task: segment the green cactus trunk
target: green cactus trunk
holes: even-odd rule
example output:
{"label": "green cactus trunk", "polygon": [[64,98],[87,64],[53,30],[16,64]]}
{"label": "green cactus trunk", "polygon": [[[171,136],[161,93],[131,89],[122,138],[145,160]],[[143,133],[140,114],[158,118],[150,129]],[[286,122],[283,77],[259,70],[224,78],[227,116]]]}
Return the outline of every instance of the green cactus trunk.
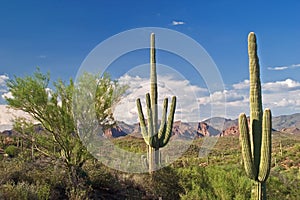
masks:
{"label": "green cactus trunk", "polygon": [[240,140],[242,148],[242,153],[244,161],[244,165],[246,173],[248,177],[255,181],[254,187],[252,194],[252,199],[260,199],[258,200],[266,199],[266,181],[269,175],[271,162],[271,140],[272,124],[271,113],[270,109],[266,109],[263,113],[262,105],[261,88],[259,66],[259,60],[257,54],[256,36],[252,31],[248,37],[249,70],[250,76],[250,95],[249,99],[250,103],[250,128],[248,125],[248,121],[244,113],[239,116],[239,120]]}
{"label": "green cactus trunk", "polygon": [[[155,133],[158,133],[158,113],[157,100],[158,96],[157,87],[157,83],[156,62],[156,58],[155,39],[155,35],[151,33],[150,56],[150,91],[151,103],[153,123],[153,131],[151,136],[154,137],[154,141],[158,139],[158,135]],[[151,171],[155,171],[156,167],[159,163],[159,147],[157,146],[153,147],[149,145],[148,147],[149,167]]]}
{"label": "green cactus trunk", "polygon": [[172,132],[172,128],[176,104],[176,97],[174,96],[172,97],[172,101],[168,119],[166,119],[167,117],[168,98],[165,98],[162,113],[162,117],[160,127],[158,130],[158,110],[157,105],[158,97],[157,84],[156,61],[155,36],[152,32],[151,36],[150,61],[150,95],[148,92],[146,95],[147,117],[148,116],[147,123],[148,121],[148,126],[146,127],[145,119],[143,113],[141,104],[140,99],[137,99],[137,106],[139,117],[140,122],[141,132],[145,141],[148,146],[148,157],[149,174],[156,170],[160,160],[160,156],[159,149],[165,146],[168,142],[171,136]]}

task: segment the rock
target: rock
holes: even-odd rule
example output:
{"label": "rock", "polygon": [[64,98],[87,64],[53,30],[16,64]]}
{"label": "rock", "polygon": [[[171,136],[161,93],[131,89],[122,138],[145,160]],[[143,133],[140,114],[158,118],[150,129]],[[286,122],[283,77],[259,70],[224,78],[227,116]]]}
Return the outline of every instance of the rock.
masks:
{"label": "rock", "polygon": [[120,126],[114,126],[116,127],[109,128],[104,131],[104,136],[108,138],[115,138],[123,136],[126,136],[127,134],[128,133],[124,132]]}
{"label": "rock", "polygon": [[239,127],[237,126],[230,126],[232,127],[227,128],[224,130],[223,130],[221,135],[219,135],[223,137],[226,136],[239,136]]}
{"label": "rock", "polygon": [[285,128],[281,129],[281,132],[293,134],[298,134],[296,135],[300,134],[300,129],[296,127],[288,127],[290,128]]}

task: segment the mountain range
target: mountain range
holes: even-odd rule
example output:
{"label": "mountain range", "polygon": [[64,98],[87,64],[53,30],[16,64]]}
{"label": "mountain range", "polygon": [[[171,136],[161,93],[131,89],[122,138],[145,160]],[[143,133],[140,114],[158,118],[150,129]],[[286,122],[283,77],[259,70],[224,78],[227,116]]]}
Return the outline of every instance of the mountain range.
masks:
{"label": "mountain range", "polygon": [[[191,138],[209,136],[218,136],[239,135],[238,124],[238,119],[228,119],[220,117],[215,117],[199,122],[191,122],[175,121],[173,125],[173,135],[176,137]],[[300,134],[300,113],[289,115],[284,115],[273,117],[272,124],[273,130],[294,134]],[[0,132],[7,130],[11,130],[13,127],[13,120],[19,117],[25,118],[34,122],[30,116],[26,113],[22,111],[16,110],[9,108],[5,105],[0,105]],[[117,125],[112,128],[106,130],[103,134],[107,137],[118,137],[125,136],[129,134],[137,137],[141,137],[139,123],[133,124],[127,124],[124,122],[117,122]]]}
{"label": "mountain range", "polygon": [[[239,136],[238,119],[228,119],[220,117],[214,117],[200,122],[189,122],[175,121],[173,125],[173,136],[177,137],[186,138],[191,138],[209,136],[231,136],[229,135]],[[274,131],[279,131],[284,133],[295,134],[300,135],[300,113],[289,115],[285,115],[273,117],[272,122],[272,127]],[[105,131],[106,137],[117,137],[124,136],[129,134],[133,135],[137,137],[141,137],[139,123],[131,125],[127,124],[123,122],[118,122],[116,126]]]}

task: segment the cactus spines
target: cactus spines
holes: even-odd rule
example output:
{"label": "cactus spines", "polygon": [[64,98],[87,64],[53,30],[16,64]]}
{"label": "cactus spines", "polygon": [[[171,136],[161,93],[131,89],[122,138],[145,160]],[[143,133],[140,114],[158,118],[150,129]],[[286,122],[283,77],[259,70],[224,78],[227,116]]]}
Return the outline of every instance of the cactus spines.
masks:
{"label": "cactus spines", "polygon": [[266,187],[265,183],[269,175],[271,162],[271,131],[272,133],[271,113],[270,109],[266,109],[263,113],[262,105],[261,88],[259,65],[259,60],[257,54],[256,36],[252,31],[248,37],[248,48],[249,62],[250,84],[250,95],[249,99],[250,103],[250,125],[248,128],[248,121],[246,116],[244,113],[239,116],[239,122],[240,138],[242,149],[242,153],[244,161],[244,165],[247,176],[255,181],[256,181],[256,186],[253,200],[254,199],[266,199]]}
{"label": "cactus spines", "polygon": [[173,95],[169,114],[167,119],[168,98],[164,98],[161,123],[158,129],[158,117],[157,100],[158,96],[157,87],[156,62],[155,53],[155,36],[153,32],[151,35],[150,61],[150,94],[148,93],[146,94],[147,120],[147,127],[146,125],[145,118],[143,113],[140,99],[136,100],[138,112],[140,124],[142,134],[145,141],[148,146],[149,171],[150,173],[156,170],[156,167],[159,163],[159,148],[164,147],[168,143],[172,133],[172,127],[173,123],[176,104],[176,97]]}

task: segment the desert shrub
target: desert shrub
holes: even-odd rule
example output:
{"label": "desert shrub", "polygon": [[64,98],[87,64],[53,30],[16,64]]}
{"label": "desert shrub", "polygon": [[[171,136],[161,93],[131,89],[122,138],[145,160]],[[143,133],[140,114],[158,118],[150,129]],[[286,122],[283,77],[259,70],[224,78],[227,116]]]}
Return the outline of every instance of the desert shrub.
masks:
{"label": "desert shrub", "polygon": [[16,183],[24,181],[23,182],[33,183],[33,179],[28,175],[26,167],[29,167],[30,165],[22,162],[14,158],[10,160],[0,162],[0,185],[11,181],[16,184]]}
{"label": "desert shrub", "polygon": [[157,171],[155,171],[150,179],[150,185],[154,194],[155,194],[159,197],[162,197],[162,199],[178,199],[181,192],[183,192],[183,188],[180,185],[178,181],[180,178],[174,169],[170,167],[165,167]]}
{"label": "desert shrub", "polygon": [[[0,194],[4,191],[3,185],[7,185],[4,187],[7,188],[6,193],[10,195],[10,187],[16,188],[18,185],[18,188],[22,186],[26,187],[26,184],[32,186],[33,185],[39,186],[36,194],[38,197],[42,197],[50,191],[50,199],[66,199],[66,185],[67,177],[65,172],[59,168],[55,168],[53,165],[40,163],[41,161],[37,160],[29,162],[19,160],[18,157],[12,159],[0,162],[0,188],[1,186]],[[30,196],[30,189],[26,194]],[[0,199],[5,199],[4,197],[0,197]],[[22,194],[17,194],[20,196]],[[14,197],[10,199],[15,199]],[[18,199],[22,199],[21,197]]]}
{"label": "desert shrub", "polygon": [[209,182],[209,178],[205,168],[199,167],[189,167],[187,168],[180,168],[176,171],[178,171],[178,175],[180,178],[179,183],[183,189],[184,190],[180,195],[181,199],[185,200],[194,199],[204,199],[202,200],[216,199],[217,197],[214,192],[214,190],[211,186],[211,183]]}
{"label": "desert shrub", "polygon": [[108,168],[104,166],[104,165],[100,163],[97,163],[94,165],[91,164],[84,167],[86,168],[84,168],[88,173],[89,178],[90,176],[90,182],[93,188],[105,188],[109,187],[113,185],[117,188],[121,186],[120,185],[116,176],[114,176],[112,171]]}
{"label": "desert shrub", "polygon": [[0,188],[1,199],[13,199],[32,200],[45,200],[49,199],[50,191],[50,186],[48,185],[30,184],[26,182],[20,182],[16,184],[12,182],[8,182],[3,185]]}
{"label": "desert shrub", "polygon": [[145,173],[147,174],[137,174],[129,175],[126,179],[126,184],[131,184],[135,189],[135,191],[132,190],[131,192],[139,192],[139,195],[144,195],[140,197],[152,199],[178,199],[180,198],[180,194],[184,192],[183,189],[179,183],[179,179],[180,179],[177,173],[173,168],[169,167],[165,167],[161,169],[156,171],[155,171],[151,174]]}
{"label": "desert shrub", "polygon": [[271,175],[268,180],[267,183],[267,193],[268,199],[281,200],[296,200],[300,199],[300,195],[299,191],[300,185],[300,178],[297,176],[298,170],[294,169],[295,170],[284,171],[278,172],[280,171],[271,171]]}
{"label": "desert shrub", "polygon": [[226,167],[218,166],[215,166],[211,167],[207,167],[206,171],[207,171],[210,183],[214,190],[214,192],[218,198],[217,199],[225,200],[229,199],[242,200],[246,199],[250,199],[251,193],[252,182],[245,175],[242,169],[237,168],[233,166]]}
{"label": "desert shrub", "polygon": [[13,145],[9,145],[9,146],[5,148],[4,152],[7,154],[8,154],[9,157],[14,157],[18,155],[18,151],[19,152],[17,147]]}
{"label": "desert shrub", "polygon": [[226,168],[221,167],[217,166],[207,167],[196,167],[182,168],[178,169],[180,179],[180,183],[184,189],[184,193],[181,194],[181,199],[219,199],[221,200],[234,199],[238,200],[249,199],[251,194],[251,182],[246,176],[242,175],[242,169],[235,169],[234,167]]}

